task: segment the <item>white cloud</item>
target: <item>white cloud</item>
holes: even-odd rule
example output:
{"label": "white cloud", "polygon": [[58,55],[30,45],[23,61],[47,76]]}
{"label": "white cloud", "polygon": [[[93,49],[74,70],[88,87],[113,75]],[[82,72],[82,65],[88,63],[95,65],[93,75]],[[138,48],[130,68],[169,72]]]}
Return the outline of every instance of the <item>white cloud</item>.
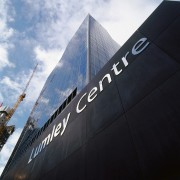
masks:
{"label": "white cloud", "polygon": [[2,85],[7,87],[5,88],[11,89],[15,91],[20,93],[22,90],[21,89],[21,85],[17,82],[12,80],[8,77],[5,76],[1,81],[0,84],[2,84]]}
{"label": "white cloud", "polygon": [[[32,70],[31,70],[27,72],[24,71],[16,73],[16,75],[12,77],[5,76],[3,77],[2,78],[0,82],[1,88],[1,94],[4,100],[7,101],[7,102],[9,106],[13,106],[15,102],[16,102],[18,98],[22,93],[29,79],[31,74],[32,74]],[[28,101],[26,99],[25,97],[26,102],[30,102]],[[34,99],[30,101],[31,103]],[[32,90],[31,94],[33,92]],[[30,84],[32,87],[31,83]]]}
{"label": "white cloud", "polygon": [[13,150],[15,145],[17,142],[22,131],[23,130],[19,128],[17,129],[16,129],[12,135],[11,135],[7,141],[7,142],[2,149],[0,153],[0,174],[1,174],[9,158],[9,157],[11,154]]}
{"label": "white cloud", "polygon": [[69,1],[51,0],[53,1],[37,0],[35,4],[32,0],[27,0],[28,7],[32,10],[28,12],[31,18],[35,17],[39,17],[39,12],[42,15],[43,19],[37,19],[37,22],[35,26],[35,29],[38,34],[38,37],[40,41],[50,47],[56,47],[64,49],[68,42],[75,32],[87,14],[89,13],[103,25],[117,42],[122,45],[130,36],[150,14],[163,0],[159,0],[155,2],[144,0],[118,0],[120,1],[114,0],[109,1],[97,0],[90,0],[79,1],[69,0]]}
{"label": "white cloud", "polygon": [[154,3],[156,2],[138,0],[134,0],[120,1],[113,0],[109,2],[108,6],[106,6],[106,10],[102,8],[102,12],[105,11],[107,15],[103,16],[102,17],[102,13],[98,13],[98,12],[95,13],[97,17],[101,23],[108,31],[117,42],[122,45],[137,29],[147,18],[159,4],[162,0],[159,0],[161,1]]}
{"label": "white cloud", "polygon": [[[62,91],[56,88],[55,91],[59,97],[60,100],[60,98],[64,99],[61,97],[65,97],[65,98],[71,94],[73,90],[72,88],[69,88],[64,91]],[[57,98],[58,98],[58,97],[57,96]]]}
{"label": "white cloud", "polygon": [[0,91],[0,103],[2,103],[4,99],[2,93]]}
{"label": "white cloud", "polygon": [[40,102],[44,104],[48,104],[49,103],[49,99],[42,97],[41,96]]}
{"label": "white cloud", "polygon": [[7,46],[5,46],[2,44],[0,44],[0,70],[5,67],[7,66],[11,67],[15,67],[15,65],[13,63],[9,62],[8,57],[8,50]]}
{"label": "white cloud", "polygon": [[8,11],[10,7],[10,2],[7,0],[1,0],[0,4],[0,70],[7,66],[10,67],[14,67],[16,66],[12,63],[10,61],[8,57],[8,53],[9,49],[13,47],[12,43],[10,42],[10,38],[13,36],[14,32],[14,30],[10,27],[8,26],[8,22],[13,21],[13,19],[10,13],[8,13]]}
{"label": "white cloud", "polygon": [[[38,61],[38,68],[34,75],[28,88],[27,91],[26,101],[29,102],[35,102],[35,101],[39,95],[41,90],[42,90],[44,83],[48,76],[57,64],[61,57],[62,53],[63,52],[58,49],[47,49],[47,50],[40,46],[36,46],[34,49],[35,59],[37,63]],[[60,62],[58,65],[60,67],[62,66]],[[27,78],[27,75],[26,76]]]}
{"label": "white cloud", "polygon": [[62,54],[63,53],[59,51],[61,50],[55,49],[50,49],[46,50],[43,48],[39,46],[37,46],[37,48],[36,46],[34,50],[36,58],[36,59],[40,65],[41,70],[44,75],[45,76],[47,77],[51,72],[60,59],[60,57]]}

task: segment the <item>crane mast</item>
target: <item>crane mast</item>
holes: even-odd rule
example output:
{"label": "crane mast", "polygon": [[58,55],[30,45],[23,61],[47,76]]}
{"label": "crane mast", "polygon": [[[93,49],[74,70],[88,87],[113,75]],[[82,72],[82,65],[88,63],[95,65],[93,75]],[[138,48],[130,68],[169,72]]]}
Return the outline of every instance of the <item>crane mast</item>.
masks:
{"label": "crane mast", "polygon": [[33,71],[23,91],[21,95],[20,95],[15,103],[11,109],[6,107],[3,110],[1,107],[0,112],[0,152],[2,148],[11,134],[14,132],[15,128],[15,126],[14,125],[8,126],[7,127],[7,123],[11,118],[20,104],[24,99],[26,95],[26,93],[25,93],[32,79],[37,68],[38,64],[37,64],[33,70]]}

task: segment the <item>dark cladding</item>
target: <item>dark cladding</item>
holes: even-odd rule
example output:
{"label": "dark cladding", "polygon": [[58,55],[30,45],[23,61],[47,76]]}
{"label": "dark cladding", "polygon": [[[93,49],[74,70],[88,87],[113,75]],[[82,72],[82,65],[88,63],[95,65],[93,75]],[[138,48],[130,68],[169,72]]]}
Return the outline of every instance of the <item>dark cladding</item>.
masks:
{"label": "dark cladding", "polygon": [[10,166],[3,174],[2,180],[18,179],[56,180],[60,179],[65,180],[72,180],[76,179],[89,180],[111,180],[128,179],[141,180],[180,179],[180,110],[180,67],[179,63],[180,51],[180,41],[179,37],[180,27],[180,2],[172,1],[164,1],[156,10],[120,49],[102,69],[58,116],[54,120],[38,138],[34,142],[15,164]]}
{"label": "dark cladding", "polygon": [[[106,81],[106,85],[107,84],[112,82],[112,78],[109,72],[102,77],[102,79],[98,82],[98,86],[93,87],[88,93],[86,92],[81,96],[76,106],[76,113],[80,113],[84,111],[84,110],[88,105],[88,103],[91,103],[98,95],[100,93],[104,90],[104,85]],[[54,138],[58,136],[60,133],[61,137],[64,133],[67,126],[68,122],[69,121],[71,112],[69,112],[67,116],[57,125],[54,125],[51,133],[46,137],[42,141],[36,148],[33,148],[29,159],[28,162],[29,163],[48,145],[52,142]],[[149,44],[149,43],[146,38],[140,38],[142,39],[138,40],[132,48],[132,55],[136,56],[137,55],[144,51],[145,49]],[[124,68],[128,66],[127,55],[126,57],[122,57],[121,59],[124,65],[124,67],[123,68],[119,61],[115,63],[110,70],[113,71],[114,75],[117,76],[121,74],[123,72]],[[81,103],[81,102],[85,101],[82,99],[86,99],[85,103]]]}

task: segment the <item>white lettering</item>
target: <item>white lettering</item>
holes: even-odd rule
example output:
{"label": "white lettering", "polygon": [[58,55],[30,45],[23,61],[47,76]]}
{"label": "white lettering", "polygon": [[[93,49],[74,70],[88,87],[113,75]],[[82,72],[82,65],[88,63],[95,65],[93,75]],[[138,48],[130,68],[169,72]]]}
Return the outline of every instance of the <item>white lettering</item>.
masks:
{"label": "white lettering", "polygon": [[149,42],[148,42],[145,44],[144,44],[147,40],[147,38],[142,38],[137,42],[136,42],[132,49],[132,54],[135,55],[136,55],[142,52],[149,44]]}
{"label": "white lettering", "polygon": [[45,146],[49,144],[51,135],[50,133],[46,138],[42,141],[40,151],[45,148]]}
{"label": "white lettering", "polygon": [[86,96],[87,93],[85,93],[80,99],[78,102],[77,106],[76,107],[76,112],[79,113],[81,112],[85,109],[87,105],[86,104],[80,109],[79,110],[79,105],[84,96]]}
{"label": "white lettering", "polygon": [[36,147],[35,150],[33,158],[34,158],[38,155],[39,151],[39,149],[40,145]]}
{"label": "white lettering", "polygon": [[70,112],[67,117],[68,118],[64,118],[63,121],[63,129],[61,133],[61,137],[62,136],[66,128],[70,115]]}
{"label": "white lettering", "polygon": [[[90,102],[94,100],[97,96],[97,94],[95,94],[97,91],[97,87],[93,87],[95,88],[92,88],[88,95],[88,102]],[[94,96],[93,97],[93,95],[94,95]]]}
{"label": "white lettering", "polygon": [[103,80],[99,81],[100,92],[104,90],[103,89],[102,83],[105,78],[107,78],[109,84],[112,80],[110,74],[106,74],[102,79]]}
{"label": "white lettering", "polygon": [[128,51],[124,57],[122,57],[122,61],[123,61],[125,67],[129,65],[128,64],[127,57],[129,53]]}
{"label": "white lettering", "polygon": [[56,125],[54,125],[51,135],[50,142],[51,142],[54,136],[54,132],[55,128]]}
{"label": "white lettering", "polygon": [[117,67],[119,63],[119,62],[115,64],[113,64],[113,68],[110,70],[113,70],[115,74],[115,75],[119,75],[122,71],[122,69],[121,69],[118,71]]}
{"label": "white lettering", "polygon": [[56,128],[54,133],[54,137],[59,136],[57,135],[61,132],[60,131],[62,125],[63,124],[59,123]]}
{"label": "white lettering", "polygon": [[32,160],[32,156],[34,151],[34,147],[31,152],[30,159],[29,157],[28,165]]}

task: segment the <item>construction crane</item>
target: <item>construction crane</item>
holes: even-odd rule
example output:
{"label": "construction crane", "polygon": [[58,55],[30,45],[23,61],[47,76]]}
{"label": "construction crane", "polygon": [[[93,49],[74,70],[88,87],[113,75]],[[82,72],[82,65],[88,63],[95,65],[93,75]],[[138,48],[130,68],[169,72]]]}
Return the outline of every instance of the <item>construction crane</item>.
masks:
{"label": "construction crane", "polygon": [[2,148],[11,134],[14,132],[15,128],[15,126],[14,125],[8,126],[7,125],[8,122],[11,118],[20,104],[24,99],[26,95],[26,91],[32,79],[37,68],[38,64],[37,64],[33,70],[33,71],[24,89],[22,93],[18,98],[18,99],[15,104],[14,104],[12,108],[6,107],[0,107],[0,152]]}

